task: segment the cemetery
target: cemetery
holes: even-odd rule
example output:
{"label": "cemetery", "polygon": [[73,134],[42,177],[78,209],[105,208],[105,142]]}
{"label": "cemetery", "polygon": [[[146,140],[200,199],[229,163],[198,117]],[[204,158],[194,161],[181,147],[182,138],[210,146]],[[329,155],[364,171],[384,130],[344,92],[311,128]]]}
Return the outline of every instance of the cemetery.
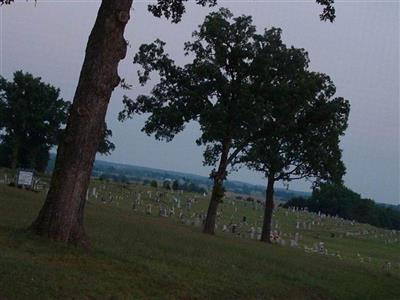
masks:
{"label": "cemetery", "polygon": [[[333,0],[277,1],[160,0],[34,1],[0,0],[0,265],[0,300],[23,299],[357,299],[400,300],[400,260],[399,145],[393,136],[398,136],[398,44],[398,4],[393,1],[337,1]],[[103,162],[98,155],[111,156]]]}
{"label": "cemetery", "polygon": [[[395,299],[400,293],[400,231],[387,230],[319,213],[311,213],[304,209],[275,207],[271,234],[272,246],[260,242],[263,210],[263,204],[225,196],[218,210],[215,236],[210,238],[201,233],[207,209],[209,195],[156,188],[138,183],[123,184],[92,179],[87,195],[87,226],[89,234],[93,237],[93,250],[89,252],[60,245],[53,249],[38,238],[34,238],[19,230],[27,226],[42,202],[47,191],[46,186],[35,192],[8,186],[4,183],[5,174],[0,174],[0,210],[9,212],[0,219],[0,244],[2,251],[0,258],[0,291],[6,291],[8,295],[21,295],[21,289],[41,298],[49,298],[53,296],[100,297],[121,299],[133,297],[146,298],[200,298],[211,295],[215,297],[230,299],[234,297],[267,299],[296,296],[296,299],[359,299],[363,297],[373,299]],[[75,284],[68,284],[75,289],[65,287],[65,280],[73,280]],[[12,280],[13,275],[22,279],[17,282]],[[48,282],[49,277],[57,279]],[[63,272],[57,266],[63,266]]]}

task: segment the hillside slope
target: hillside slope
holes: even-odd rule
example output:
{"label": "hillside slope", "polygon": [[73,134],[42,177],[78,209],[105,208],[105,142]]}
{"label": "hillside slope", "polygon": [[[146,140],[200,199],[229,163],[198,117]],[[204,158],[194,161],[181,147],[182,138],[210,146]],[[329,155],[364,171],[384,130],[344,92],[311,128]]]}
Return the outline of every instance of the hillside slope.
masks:
{"label": "hillside slope", "polygon": [[[385,299],[400,299],[400,271],[394,264],[400,250],[399,243],[381,246],[377,243],[369,240],[353,238],[337,240],[335,245],[341,249],[343,258],[347,250],[353,252],[371,251],[380,258],[393,261],[393,268],[389,271],[371,263],[361,263],[355,259],[341,259],[337,257],[304,252],[302,248],[285,247],[277,245],[266,245],[253,240],[237,238],[227,233],[220,233],[214,237],[203,235],[198,227],[178,224],[176,219],[145,215],[139,210],[133,212],[131,208],[133,194],[128,193],[144,188],[137,186],[106,186],[118,199],[110,203],[91,199],[87,207],[86,227],[93,244],[93,250],[89,252],[53,243],[27,234],[20,229],[27,228],[38,212],[45,195],[0,185],[0,299],[189,299]],[[315,231],[308,236],[303,231],[304,240],[311,239],[316,233],[321,238],[326,238],[324,233]],[[198,201],[197,206],[201,209],[208,201]],[[251,214],[245,208],[241,208],[240,214]],[[98,190],[105,183],[95,182]],[[335,233],[335,227],[328,230]],[[284,225],[283,218],[278,221]]]}

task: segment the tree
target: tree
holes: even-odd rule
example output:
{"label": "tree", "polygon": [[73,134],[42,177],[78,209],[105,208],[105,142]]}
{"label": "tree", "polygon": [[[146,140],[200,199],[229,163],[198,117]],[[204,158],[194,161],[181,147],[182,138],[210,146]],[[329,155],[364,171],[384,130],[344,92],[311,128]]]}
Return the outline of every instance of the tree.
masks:
{"label": "tree", "polygon": [[[114,88],[121,82],[117,72],[119,61],[126,56],[127,43],[123,36],[129,18],[133,0],[102,0],[96,20],[88,41],[85,57],[78,84],[73,101],[72,110],[68,120],[65,138],[58,148],[55,169],[51,180],[50,189],[45,202],[37,218],[31,226],[32,231],[38,234],[54,240],[76,244],[88,247],[89,243],[84,231],[83,221],[85,202],[85,196],[88,186],[96,152],[101,139],[107,106]],[[184,11],[185,0],[157,0],[157,4],[149,6],[149,10],[156,16],[164,16],[178,23]],[[334,17],[333,0],[315,0],[325,7],[320,19],[333,21]],[[196,3],[202,5],[215,5],[215,0],[197,0]],[[0,0],[0,4],[10,4],[14,0]]]}
{"label": "tree", "polygon": [[158,184],[156,180],[152,180],[150,183],[150,186],[156,188],[158,187]]}
{"label": "tree", "polygon": [[168,189],[166,190],[171,190],[171,182],[168,180],[164,180],[163,183],[163,188]]}
{"label": "tree", "polygon": [[179,188],[179,184],[178,180],[174,180],[172,184],[172,190],[177,191]]}
{"label": "tree", "polygon": [[[177,66],[164,51],[164,42],[157,40],[153,44],[142,45],[133,62],[142,65],[143,71],[139,72],[139,81],[143,86],[149,79],[151,72],[159,72],[160,82],[153,88],[151,96],[140,95],[135,101],[124,97],[125,108],[120,115],[120,121],[131,117],[135,114],[151,113],[143,129],[149,135],[154,133],[156,138],[169,141],[185,127],[185,123],[194,120],[199,122],[202,134],[196,143],[207,146],[204,155],[204,164],[215,167],[210,176],[213,181],[213,188],[204,228],[205,233],[213,234],[218,205],[222,200],[225,190],[223,185],[228,173],[228,168],[235,167],[235,158],[257,135],[261,135],[255,116],[262,121],[261,110],[257,108],[265,101],[253,92],[253,81],[258,72],[263,72],[263,68],[254,63],[256,46],[255,42],[255,28],[252,24],[251,17],[245,16],[234,18],[229,10],[222,8],[217,12],[211,13],[193,34],[195,41],[185,43],[185,52],[194,56],[193,62],[182,67]],[[257,43],[273,41],[274,30],[267,32],[265,36],[257,36]],[[272,43],[270,47],[271,52],[280,54],[280,44]],[[273,61],[275,68],[280,68],[280,57]],[[290,55],[286,58],[290,61]]]}
{"label": "tree", "polygon": [[[40,77],[35,78],[31,74],[18,71],[14,73],[14,79],[12,83],[0,76],[0,130],[4,131],[0,138],[1,144],[0,165],[13,168],[19,167],[26,168],[32,168],[40,172],[45,172],[49,158],[49,150],[54,146],[58,145],[63,136],[64,130],[63,126],[66,124],[70,103],[65,101],[59,97],[60,90],[48,84],[43,83]],[[108,139],[112,136],[112,132],[105,123],[104,135],[98,149],[98,153],[106,155],[115,149],[115,145]]]}
{"label": "tree", "polygon": [[161,78],[159,83],[153,88],[151,96],[140,95],[135,101],[124,97],[125,108],[120,115],[121,121],[131,117],[135,114],[151,113],[143,129],[148,134],[155,134],[156,139],[163,139],[170,141],[178,133],[184,129],[186,123],[192,120],[196,121],[200,124],[201,134],[196,143],[207,146],[204,155],[204,163],[215,167],[210,176],[214,180],[213,189],[204,229],[205,233],[214,234],[215,220],[218,205],[224,195],[223,183],[226,178],[228,169],[236,155],[245,146],[251,132],[253,115],[258,112],[249,92],[250,88],[250,68],[253,57],[253,37],[256,29],[251,23],[251,17],[245,16],[234,18],[228,9],[221,9],[217,12],[211,13],[193,34],[195,41],[185,43],[185,52],[193,54],[194,58],[192,62],[182,67],[176,65],[164,52],[164,43],[158,40],[148,45],[142,45],[134,61],[142,66],[144,71],[139,73],[140,84],[145,84],[149,79],[150,73],[154,71],[158,72]]}
{"label": "tree", "polygon": [[33,77],[31,74],[18,71],[14,73],[13,81],[11,82],[0,76],[0,128],[3,132],[0,137],[4,156],[2,159],[4,165],[14,169],[17,167],[26,167],[33,168],[43,171],[47,164],[49,149],[58,143],[62,132],[62,127],[66,122],[69,103],[60,98],[60,90],[48,84],[43,83],[40,77]]}
{"label": "tree", "polygon": [[[339,147],[339,138],[344,132],[347,127],[348,116],[350,107],[348,101],[341,98],[333,98],[336,91],[335,87],[329,77],[323,74],[308,71],[309,60],[307,55],[302,49],[288,48],[282,43],[280,30],[275,30],[274,34],[270,35],[271,39],[266,43],[264,37],[258,44],[256,66],[262,66],[264,73],[257,72],[254,86],[256,94],[265,99],[264,112],[264,119],[259,123],[266,133],[249,146],[238,160],[252,169],[262,172],[267,179],[266,200],[262,236],[262,241],[270,243],[270,235],[273,207],[274,185],[277,180],[287,182],[303,178],[314,179],[317,186],[321,181],[332,182],[340,182],[345,172],[345,168],[341,160],[341,151]],[[282,53],[279,68],[269,68],[269,60],[273,59],[275,46],[279,48]]]}

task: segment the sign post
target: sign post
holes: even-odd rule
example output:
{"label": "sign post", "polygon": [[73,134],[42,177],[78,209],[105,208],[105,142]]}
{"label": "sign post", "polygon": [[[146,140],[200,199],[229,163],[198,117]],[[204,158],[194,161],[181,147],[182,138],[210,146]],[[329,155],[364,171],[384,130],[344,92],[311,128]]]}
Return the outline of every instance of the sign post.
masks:
{"label": "sign post", "polygon": [[34,181],[35,171],[30,169],[18,169],[17,174],[17,186],[20,186],[32,188],[34,183]]}

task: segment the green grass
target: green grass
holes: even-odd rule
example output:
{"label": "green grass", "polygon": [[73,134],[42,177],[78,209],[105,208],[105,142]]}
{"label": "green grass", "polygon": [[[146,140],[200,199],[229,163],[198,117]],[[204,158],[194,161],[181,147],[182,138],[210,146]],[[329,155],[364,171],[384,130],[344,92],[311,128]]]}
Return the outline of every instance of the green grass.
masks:
{"label": "green grass", "polygon": [[[243,239],[220,232],[214,237],[203,235],[199,228],[179,224],[177,218],[161,218],[131,211],[132,190],[146,190],[150,187],[134,186],[123,187],[115,184],[108,184],[107,190],[119,195],[121,199],[105,204],[91,199],[87,206],[86,227],[94,248],[88,252],[29,235],[23,231],[35,217],[44,199],[44,194],[25,191],[0,184],[0,299],[314,299],[400,299],[400,271],[397,265],[400,261],[400,243],[385,245],[381,242],[389,233],[360,223],[350,227],[329,227],[329,222],[321,228],[314,227],[311,231],[299,231],[302,236],[301,245],[310,245],[318,241],[324,241],[330,251],[340,251],[343,260],[336,257],[304,252],[302,248],[294,248],[263,244],[253,240]],[[227,223],[231,217],[238,219],[245,214],[251,224],[260,221],[261,210],[254,210],[241,204],[236,213],[228,200],[222,207],[224,214],[219,223]],[[284,210],[279,210],[275,217],[284,232],[294,232],[296,216],[291,212],[287,217]],[[378,237],[343,237],[331,238],[329,233],[334,232],[338,236],[347,230],[358,229],[377,230]],[[207,198],[198,201],[193,209],[197,211],[204,211],[207,204]],[[371,263],[360,263],[357,254],[374,257]],[[391,261],[393,266],[390,273],[382,269],[382,262]],[[309,214],[303,213],[302,218],[312,218]],[[94,185],[99,186],[103,184],[95,180]],[[193,197],[186,193],[183,197]]]}

